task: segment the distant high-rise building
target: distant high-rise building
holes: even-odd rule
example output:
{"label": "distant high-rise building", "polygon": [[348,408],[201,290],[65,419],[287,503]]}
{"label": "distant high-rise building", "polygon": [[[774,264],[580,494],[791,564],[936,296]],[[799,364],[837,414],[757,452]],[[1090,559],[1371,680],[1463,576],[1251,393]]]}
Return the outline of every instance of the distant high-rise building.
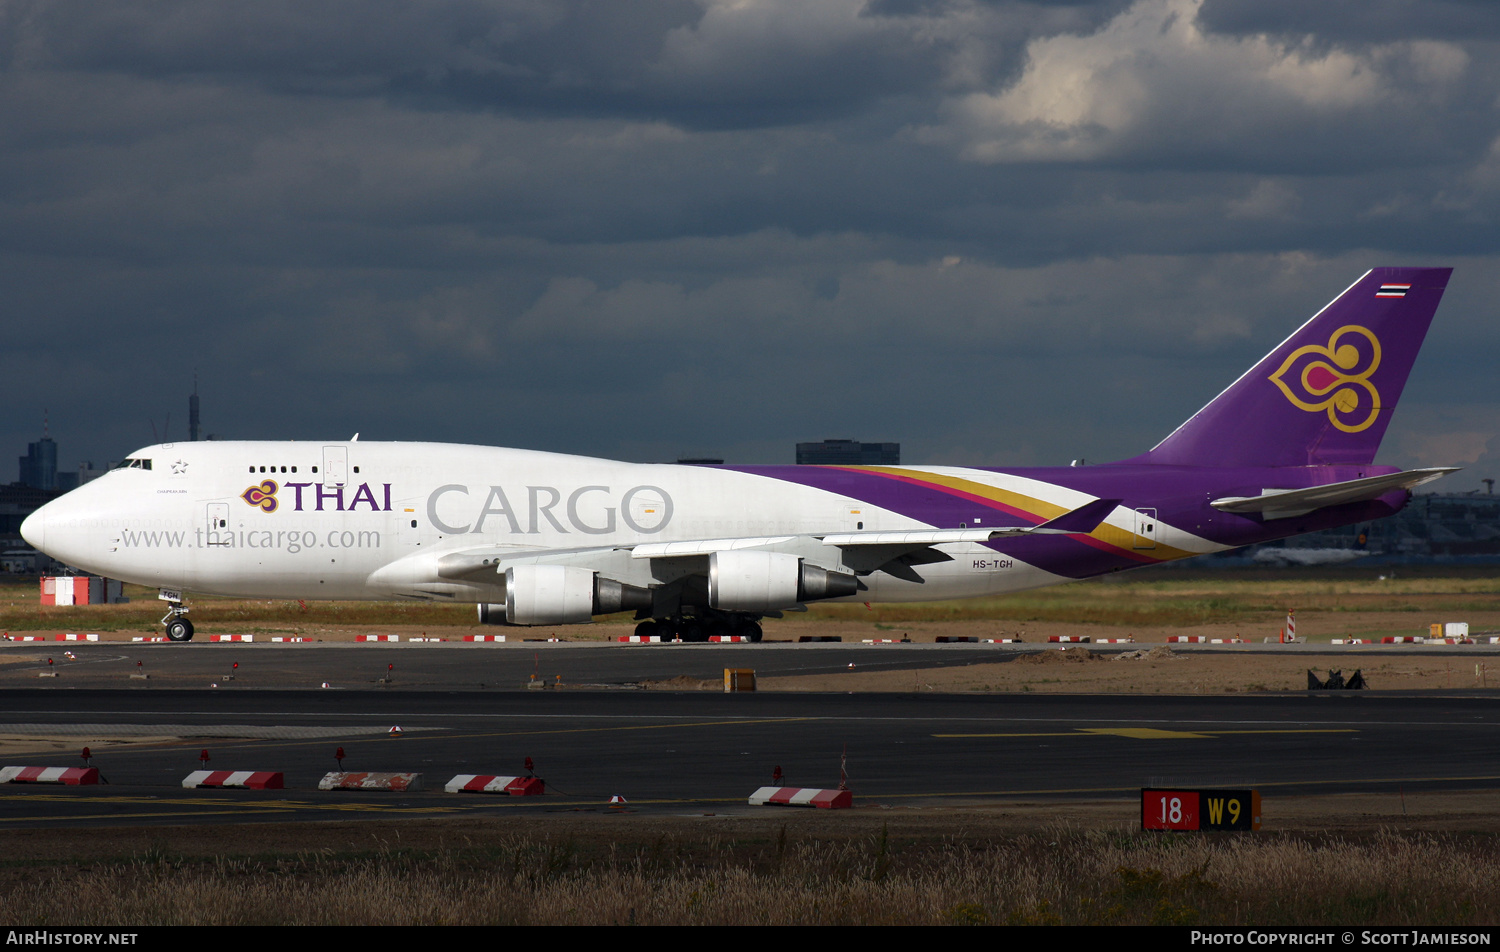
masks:
{"label": "distant high-rise building", "polygon": [[50,491],[58,489],[57,468],[57,444],[50,438],[47,418],[44,413],[44,434],[41,440],[28,444],[28,455],[19,458],[19,482],[23,485],[32,488]]}
{"label": "distant high-rise building", "polygon": [[900,463],[900,443],[865,443],[849,440],[826,440],[821,442],[797,443],[796,462],[800,465],[895,465]]}

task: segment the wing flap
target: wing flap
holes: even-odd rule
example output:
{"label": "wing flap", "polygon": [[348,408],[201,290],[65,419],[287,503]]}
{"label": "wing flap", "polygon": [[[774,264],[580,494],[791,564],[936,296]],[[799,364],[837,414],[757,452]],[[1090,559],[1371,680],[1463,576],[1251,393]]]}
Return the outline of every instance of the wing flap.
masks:
{"label": "wing flap", "polygon": [[822,537],[825,544],[843,547],[862,546],[926,546],[951,543],[992,541],[997,539],[1037,534],[1067,534],[1092,532],[1122,501],[1118,499],[1097,499],[1083,506],[1065,513],[1047,522],[1034,526],[994,528],[935,529],[834,533]]}

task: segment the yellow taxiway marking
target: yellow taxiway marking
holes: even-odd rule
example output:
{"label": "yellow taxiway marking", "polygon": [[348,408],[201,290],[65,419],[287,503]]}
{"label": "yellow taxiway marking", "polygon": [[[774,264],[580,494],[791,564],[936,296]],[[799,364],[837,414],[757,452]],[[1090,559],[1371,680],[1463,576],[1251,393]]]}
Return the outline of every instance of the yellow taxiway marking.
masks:
{"label": "yellow taxiway marking", "polygon": [[1109,735],[1142,739],[1208,739],[1222,735],[1267,734],[1356,733],[1358,728],[1219,730],[1179,731],[1154,728],[1078,728],[1070,731],[1054,732],[981,733],[966,733],[932,734],[936,738],[1015,738],[1038,737],[1077,737],[1093,735]]}
{"label": "yellow taxiway marking", "polygon": [[1142,739],[1195,739],[1208,738],[1213,735],[1203,733],[1184,731],[1176,731],[1152,728],[1082,728],[1081,732],[1091,734],[1101,734]]}

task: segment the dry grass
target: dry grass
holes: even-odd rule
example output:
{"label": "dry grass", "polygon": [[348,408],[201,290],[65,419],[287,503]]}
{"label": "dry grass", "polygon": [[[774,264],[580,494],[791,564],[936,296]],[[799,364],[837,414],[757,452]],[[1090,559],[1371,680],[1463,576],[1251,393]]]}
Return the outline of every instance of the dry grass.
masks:
{"label": "dry grass", "polygon": [[333,852],[199,859],[171,855],[159,848],[114,862],[65,863],[8,876],[2,893],[9,924],[19,926],[450,924],[826,925],[1065,924],[1468,926],[1500,920],[1500,867],[1493,836],[1381,832],[1366,837],[1285,835],[1170,836],[1066,830],[983,838],[904,839],[886,832],[847,838],[789,835],[784,825],[776,836],[761,840],[663,838],[648,843],[581,846],[570,838],[508,837],[481,847]]}
{"label": "dry grass", "polygon": [[[1415,612],[1454,617],[1500,610],[1500,578],[1493,572],[1467,573],[1449,569],[1428,574],[1403,569],[1398,577],[1378,577],[1389,569],[1262,570],[1248,569],[1210,572],[1146,571],[994,598],[903,604],[816,604],[804,618],[813,621],[853,621],[891,626],[960,621],[1056,622],[1117,627],[1184,627],[1231,622],[1264,627],[1293,607],[1300,613]],[[356,626],[469,627],[476,623],[471,605],[344,601],[307,603],[191,596],[192,618],[201,631],[271,632],[295,634]],[[153,590],[127,585],[128,606],[40,606],[36,582],[32,580],[0,584],[0,630],[156,631],[164,609]],[[627,614],[609,620],[628,620]]]}

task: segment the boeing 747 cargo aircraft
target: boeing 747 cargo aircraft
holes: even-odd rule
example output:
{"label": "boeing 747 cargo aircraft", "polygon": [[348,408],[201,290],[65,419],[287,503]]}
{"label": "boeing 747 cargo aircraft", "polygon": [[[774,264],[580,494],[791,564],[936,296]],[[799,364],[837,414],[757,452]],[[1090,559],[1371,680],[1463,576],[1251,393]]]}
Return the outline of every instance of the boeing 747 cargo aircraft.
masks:
{"label": "boeing 747 cargo aircraft", "polygon": [[359,442],[194,442],[146,446],[105,475],[45,505],[25,521],[21,532],[33,546],[78,569],[159,588],[171,607],[162,623],[175,641],[193,637],[182,593],[297,599],[405,599],[475,603],[482,623],[530,626],[588,623],[594,615],[634,611],[639,632],[700,641],[715,633],[760,637],[759,620],[821,600],[888,602],[976,597],[1054,584],[1378,518],[1404,507],[1413,488],[1452,469],[1401,470],[1372,463],[1452,269],[1382,267],[1368,272],[1158,445],[1142,455],[1106,465],[1019,469],[942,466],[719,466],[635,464],[533,451],[447,444]]}

